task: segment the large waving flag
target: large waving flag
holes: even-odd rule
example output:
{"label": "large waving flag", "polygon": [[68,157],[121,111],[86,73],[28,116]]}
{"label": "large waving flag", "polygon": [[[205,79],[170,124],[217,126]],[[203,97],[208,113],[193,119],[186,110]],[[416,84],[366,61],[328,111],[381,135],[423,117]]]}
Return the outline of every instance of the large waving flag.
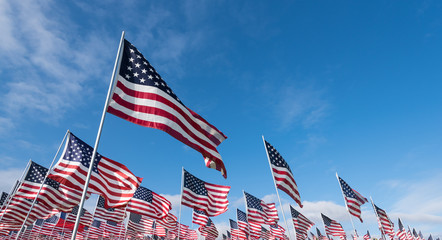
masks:
{"label": "large waving flag", "polygon": [[297,233],[296,235],[298,240],[303,240],[307,238],[308,236],[308,231],[314,224],[312,221],[307,218],[302,214],[296,210],[290,205],[291,214],[295,229]]}
{"label": "large waving flag", "polygon": [[343,179],[338,176],[338,179],[343,193],[347,208],[350,214],[360,219],[361,223],[363,221],[361,217],[361,208],[360,208],[364,203],[368,202],[368,200],[356,191],[349,186]]}
{"label": "large waving flag", "polygon": [[283,158],[280,154],[271,144],[264,140],[267,153],[273,173],[275,183],[278,189],[280,189],[286,193],[301,207],[302,207],[300,196],[297,185],[295,181],[291,170],[287,162]]}
{"label": "large waving flag", "polygon": [[31,162],[23,182],[18,189],[15,195],[17,197],[21,197],[29,199],[35,199],[41,186],[41,190],[37,199],[39,203],[48,207],[60,210],[60,211],[67,212],[71,211],[74,207],[80,203],[82,191],[71,188],[51,179],[45,177],[48,171],[48,169],[32,161]]}
{"label": "large waving flag", "polygon": [[322,218],[325,226],[326,234],[343,238],[345,238],[346,235],[344,230],[343,229],[341,224],[334,220],[333,220],[321,213]]}
{"label": "large waving flag", "polygon": [[126,211],[140,214],[154,219],[162,219],[166,217],[169,213],[172,208],[170,201],[156,193],[144,187],[140,186],[136,191],[133,197],[129,202],[126,208]]}
{"label": "large waving flag", "polygon": [[138,50],[128,41],[124,39],[124,47],[121,59],[120,70],[117,76],[117,81],[107,110],[108,112],[126,120],[142,126],[158,129],[164,131],[173,137],[201,153],[204,157],[206,166],[220,171],[224,177],[228,177],[221,157],[216,148],[219,144],[227,138],[223,133],[200,116],[185,106],[156,71]]}
{"label": "large waving flag", "polygon": [[212,217],[219,215],[227,211],[228,207],[228,201],[227,196],[229,192],[231,187],[208,183],[201,180],[183,169],[183,173],[184,183],[182,191],[182,199],[181,203],[184,205],[194,209],[200,210],[205,212],[207,216]]}
{"label": "large waving flag", "polygon": [[253,221],[258,223],[272,225],[277,223],[279,219],[277,209],[276,211],[275,205],[274,203],[270,203],[268,204],[263,201],[260,199],[244,191],[245,199],[246,199],[247,215],[249,221]]}
{"label": "large waving flag", "polygon": [[[125,206],[132,197],[142,180],[134,175],[127,167],[122,164],[102,156],[97,152],[92,169],[88,192],[92,193],[96,193],[103,196],[106,200],[105,204],[106,208],[112,208]],[[81,191],[83,190],[88,172],[90,161],[92,156],[93,148],[71,133],[70,132],[62,155],[58,162],[51,171],[48,177],[58,182]]]}

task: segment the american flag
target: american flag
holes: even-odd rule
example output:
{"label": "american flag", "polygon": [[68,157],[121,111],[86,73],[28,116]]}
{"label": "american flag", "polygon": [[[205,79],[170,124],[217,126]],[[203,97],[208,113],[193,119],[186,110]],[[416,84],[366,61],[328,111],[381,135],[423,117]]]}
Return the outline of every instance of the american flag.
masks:
{"label": "american flag", "polygon": [[370,240],[371,238],[369,231],[367,229],[367,232],[363,237],[364,240]]}
{"label": "american flag", "polygon": [[250,233],[250,237],[253,239],[258,239],[260,237],[261,233],[261,227],[262,227],[260,223],[252,222],[254,221],[249,221]]}
{"label": "american flag", "polygon": [[197,230],[189,229],[188,228],[187,234],[185,238],[186,239],[190,240],[194,240],[198,239],[198,235],[196,231]]}
{"label": "american flag", "polygon": [[15,196],[30,199],[35,199],[41,187],[41,190],[37,198],[39,203],[48,207],[60,210],[61,211],[67,212],[71,211],[74,207],[80,203],[82,191],[76,190],[70,187],[63,185],[56,181],[45,177],[47,175],[48,169],[32,161],[30,165],[23,182],[18,189]]}
{"label": "american flag", "polygon": [[413,237],[418,240],[419,240],[419,236],[414,228],[413,227],[413,231],[412,234],[413,232]]}
{"label": "american flag", "polygon": [[419,232],[419,238],[422,240],[424,240],[425,239],[422,233],[421,232],[420,230]]}
{"label": "american flag", "polygon": [[155,220],[152,227],[153,229],[153,234],[160,237],[166,237],[166,229],[163,227],[155,223],[157,222]]}
{"label": "american flag", "polygon": [[243,239],[247,239],[247,237],[246,233],[240,230],[238,226],[237,222],[231,219],[229,219],[230,225],[230,227],[232,238]]}
{"label": "american flag", "polygon": [[[308,230],[315,224],[307,218],[302,214],[296,210],[290,205],[291,214],[294,226],[297,231],[297,238],[299,240],[303,240],[307,238],[308,236]],[[299,231],[300,234],[298,234]]]}
{"label": "american flag", "polygon": [[[93,215],[83,208],[80,213],[80,224],[85,225],[83,226],[88,226],[92,223],[93,219]],[[79,211],[79,207],[77,204],[77,206],[73,208],[73,209],[70,214],[69,212],[67,219],[66,217],[66,222],[76,222],[76,218]]]}
{"label": "american flag", "polygon": [[122,222],[126,216],[125,212],[126,212],[125,208],[105,208],[105,199],[101,196],[99,196],[95,210],[94,215],[94,217],[99,218],[105,220],[109,220],[115,222]]}
{"label": "american flag", "polygon": [[337,221],[333,220],[321,213],[322,218],[325,226],[326,234],[329,235],[340,237],[346,237],[345,232],[342,227]]}
{"label": "american flag", "polygon": [[8,193],[2,192],[2,194],[0,198],[0,207],[1,207],[5,204],[8,197]]}
{"label": "american flag", "polygon": [[433,240],[433,238],[431,234],[430,235],[428,238],[428,240]]}
{"label": "american flag", "polygon": [[397,235],[400,240],[407,240],[407,233],[399,217],[398,219],[398,229],[399,227],[397,234]]}
{"label": "american flag", "polygon": [[205,213],[204,211],[194,209],[193,211],[192,222],[193,223],[200,225],[206,225],[208,222],[209,218]]}
{"label": "american flag", "polygon": [[238,227],[239,229],[247,234],[251,233],[250,232],[249,222],[248,224],[248,222],[246,213],[238,209],[237,210],[237,221]]}
{"label": "american flag", "polygon": [[266,229],[262,227],[261,228],[261,238],[267,240],[269,240],[271,237],[271,233]]}
{"label": "american flag", "polygon": [[409,227],[408,226],[407,236],[408,240],[414,240],[414,238],[412,233]]}
{"label": "american flag", "polygon": [[249,221],[252,221],[263,224],[276,224],[279,219],[278,217],[278,213],[275,207],[274,203],[267,204],[263,201],[244,191],[245,199],[246,199],[247,215]]}
{"label": "american flag", "polygon": [[277,187],[278,188],[288,194],[291,198],[296,201],[301,208],[302,206],[300,196],[297,185],[295,181],[291,170],[287,162],[283,158],[280,154],[271,144],[264,140],[266,149],[271,165],[275,182]]}
{"label": "american flag", "polygon": [[356,191],[349,186],[342,178],[338,177],[340,185],[342,189],[347,208],[350,214],[360,219],[361,223],[363,221],[361,217],[361,210],[360,206],[367,202],[368,202],[368,200]]}
{"label": "american flag", "polygon": [[140,186],[138,188],[127,206],[126,211],[136,213],[155,219],[161,219],[167,216],[172,207],[171,203],[167,199],[144,187]]}
{"label": "american flag", "polygon": [[104,232],[103,236],[106,237],[108,237],[112,239],[120,237],[121,233],[123,233],[123,225],[122,223],[118,223],[108,220],[104,223]]}
{"label": "american flag", "polygon": [[157,223],[162,226],[169,230],[172,230],[177,228],[177,217],[173,215],[173,214],[169,212],[169,214],[164,218],[160,220],[157,220]]}
{"label": "american flag", "polygon": [[229,203],[227,197],[231,187],[208,183],[201,180],[183,169],[183,173],[184,183],[182,191],[182,199],[181,203],[186,206],[203,211],[208,215],[206,216],[213,217],[219,215],[227,211]]}
{"label": "american flag", "polygon": [[378,219],[379,226],[382,230],[384,234],[388,235],[391,239],[393,239],[395,235],[394,229],[394,225],[392,221],[389,218],[384,210],[375,205],[374,204],[375,209]]}
{"label": "american flag", "polygon": [[206,166],[220,171],[224,177],[228,177],[221,157],[216,148],[219,144],[227,138],[223,133],[200,116],[185,106],[156,71],[138,50],[128,41],[124,39],[124,48],[121,60],[120,71],[117,77],[117,82],[111,99],[107,111],[112,114],[131,122],[142,126],[154,128],[167,132],[173,137],[200,152],[204,157]]}
{"label": "american flag", "polygon": [[211,219],[209,217],[207,224],[205,225],[200,226],[198,229],[200,231],[201,235],[206,237],[211,236],[215,237],[214,238],[218,237],[219,234],[217,229],[215,225]]}
{"label": "american flag", "polygon": [[277,224],[273,225],[270,225],[270,231],[271,235],[275,238],[284,239],[285,237],[285,229],[281,226]]}
{"label": "american flag", "polygon": [[101,235],[103,235],[104,228],[100,225],[104,222],[97,220],[93,220],[93,221],[89,229],[88,230],[88,236],[93,239],[96,238],[101,237]]}
{"label": "american flag", "polygon": [[328,237],[321,234],[320,230],[316,227],[316,229],[319,240],[328,240]]}
{"label": "american flag", "polygon": [[[113,208],[125,206],[133,196],[142,179],[135,176],[127,167],[122,164],[102,156],[97,152],[92,169],[88,192],[92,193],[96,193],[103,196],[106,200],[105,204],[106,208]],[[82,191],[85,184],[85,180],[87,176],[91,158],[92,156],[93,148],[71,133],[70,132],[65,146],[64,151],[55,167],[50,170],[49,178],[73,188]]]}
{"label": "american flag", "polygon": [[54,215],[54,216],[51,217],[47,219],[45,219],[41,229],[40,233],[44,235],[50,235],[48,236],[55,235],[54,229],[56,224],[58,220],[58,217]]}
{"label": "american flag", "polygon": [[[8,208],[2,210],[0,214],[2,217],[2,222],[13,221],[22,223],[26,217],[31,208],[32,200],[23,198],[19,198],[14,196],[10,201]],[[30,225],[37,219],[45,219],[50,217],[58,213],[58,210],[49,208],[36,202],[33,207],[30,213],[27,221],[25,225]]]}
{"label": "american flag", "polygon": [[175,229],[176,235],[179,235],[180,237],[181,238],[188,235],[187,234],[187,233],[189,229],[189,226],[179,223],[178,222],[178,226],[176,230]]}
{"label": "american flag", "polygon": [[146,234],[152,231],[153,219],[147,217],[139,214],[134,213],[130,213],[128,224],[128,228],[130,228],[134,230],[139,233]]}

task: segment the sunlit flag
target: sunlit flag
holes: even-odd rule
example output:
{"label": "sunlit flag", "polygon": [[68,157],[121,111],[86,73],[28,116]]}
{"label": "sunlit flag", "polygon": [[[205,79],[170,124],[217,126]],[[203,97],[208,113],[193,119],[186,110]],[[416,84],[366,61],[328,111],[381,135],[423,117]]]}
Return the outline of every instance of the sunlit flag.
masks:
{"label": "sunlit flag", "polygon": [[[290,205],[291,214],[292,218],[295,228],[297,231],[297,239],[306,239],[308,236],[308,231],[314,224],[314,223],[299,212],[296,210]],[[299,231],[299,235],[298,233]]]}
{"label": "sunlit flag", "polygon": [[302,206],[300,196],[297,185],[295,181],[291,170],[287,162],[283,158],[280,154],[271,144],[264,140],[266,149],[269,159],[273,173],[275,183],[278,189],[280,189],[288,194],[291,198],[296,201],[301,208]]}
{"label": "sunlit flag", "polygon": [[229,203],[227,197],[231,187],[208,183],[194,176],[185,170],[183,168],[183,174],[184,182],[182,190],[182,198],[181,203],[186,206],[191,207],[189,208],[200,210],[205,212],[207,216],[212,217],[219,215],[227,211]]}
{"label": "sunlit flag", "polygon": [[138,50],[128,41],[124,39],[124,46],[117,81],[107,111],[112,114],[131,122],[142,126],[154,128],[164,131],[183,143],[200,152],[203,156],[207,167],[215,169],[221,172],[224,177],[228,177],[221,157],[216,148],[219,144],[227,138],[223,133],[200,116],[185,106],[156,71]]}
{"label": "sunlit flag", "polygon": [[344,197],[346,204],[348,210],[351,215],[355,216],[360,219],[361,223],[363,221],[361,217],[361,208],[360,208],[364,203],[368,202],[368,200],[356,191],[349,186],[342,178],[338,177],[342,191],[344,195]]}
{"label": "sunlit flag", "polygon": [[344,237],[346,236],[345,232],[342,227],[341,224],[334,220],[333,220],[321,213],[322,218],[325,226],[326,234],[329,235],[340,237]]}
{"label": "sunlit flag", "polygon": [[193,209],[192,222],[193,223],[200,225],[206,225],[209,219],[209,218],[205,213],[204,211]]}
{"label": "sunlit flag", "polygon": [[[92,172],[89,184],[88,192],[92,193],[96,193],[102,196],[106,199],[105,206],[108,208],[125,206],[133,196],[142,179],[135,176],[127,167],[122,164],[102,156],[97,152],[92,168]],[[64,150],[58,162],[50,172],[48,177],[68,186],[76,189],[82,191],[84,187],[89,168],[90,162],[92,156],[93,148],[71,133],[70,132]]]}
{"label": "sunlit flag", "polygon": [[276,224],[279,219],[277,209],[276,211],[275,205],[274,203],[270,203],[268,204],[263,201],[260,199],[244,191],[244,195],[246,200],[247,214],[248,219],[249,221],[253,221],[258,223],[271,225],[272,224]]}
{"label": "sunlit flag", "polygon": [[378,219],[379,227],[383,230],[384,234],[388,235],[391,239],[393,239],[395,235],[394,229],[394,225],[387,215],[387,213],[382,209],[375,205],[374,204],[375,209]]}
{"label": "sunlit flag", "polygon": [[100,195],[95,209],[94,216],[94,217],[99,218],[105,220],[109,220],[115,222],[119,222],[123,221],[126,216],[125,212],[126,212],[125,208],[105,208],[105,199],[101,196]]}
{"label": "sunlit flag", "polygon": [[136,213],[155,219],[161,219],[166,217],[169,213],[172,208],[170,201],[156,193],[140,185],[126,207],[126,211]]}

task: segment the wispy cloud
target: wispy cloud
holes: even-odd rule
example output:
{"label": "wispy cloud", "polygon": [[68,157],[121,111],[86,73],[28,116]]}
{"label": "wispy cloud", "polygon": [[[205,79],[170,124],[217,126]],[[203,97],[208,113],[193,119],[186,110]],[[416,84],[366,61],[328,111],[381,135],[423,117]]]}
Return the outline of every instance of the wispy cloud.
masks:
{"label": "wispy cloud", "polygon": [[100,32],[78,34],[67,30],[76,29],[75,25],[61,18],[56,14],[51,14],[56,7],[56,3],[49,1],[2,1],[0,8],[0,30],[2,34],[0,38],[0,52],[3,56],[0,62],[9,68],[2,70],[3,77],[9,78],[10,82],[6,86],[6,91],[2,93],[3,100],[0,104],[5,116],[3,121],[11,121],[18,122],[23,115],[32,115],[36,119],[47,122],[55,123],[62,118],[68,109],[79,103],[88,92],[84,82],[98,75],[103,71],[102,66],[108,51],[102,51],[109,47],[109,40]]}

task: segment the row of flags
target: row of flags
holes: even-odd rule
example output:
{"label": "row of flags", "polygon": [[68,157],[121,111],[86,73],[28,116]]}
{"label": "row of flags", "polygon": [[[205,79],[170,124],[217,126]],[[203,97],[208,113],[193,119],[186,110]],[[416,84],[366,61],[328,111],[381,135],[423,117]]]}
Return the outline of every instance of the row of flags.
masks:
{"label": "row of flags", "polygon": [[[100,154],[92,147],[68,131],[65,147],[57,164],[49,169],[31,161],[28,166],[24,178],[16,184],[10,194],[3,193],[1,197],[0,228],[0,235],[28,238],[34,234],[52,236],[63,240],[80,232],[79,238],[121,237],[126,238],[142,238],[149,234],[169,239],[179,238],[186,239],[197,239],[197,232],[180,223],[180,219],[170,213],[172,205],[166,198],[142,186],[142,178],[136,176],[123,164]],[[187,108],[135,46],[123,38],[119,59],[118,71],[106,111],[133,123],[162,130],[201,153],[206,166],[218,170],[226,178],[228,172],[216,147],[228,137],[196,113]],[[206,182],[192,175],[183,168],[182,179],[181,204],[193,209],[192,223],[199,225],[198,230],[207,240],[222,237],[211,218],[215,217],[227,211],[229,202],[227,196],[231,187]],[[289,239],[284,228],[279,223],[279,218],[275,203],[268,203],[243,190],[246,212],[237,209],[237,221],[230,219],[230,231],[222,235],[223,239]],[[263,140],[275,186],[292,198],[299,207],[303,207],[297,184],[289,165],[275,148],[263,138]],[[309,231],[315,224],[290,205],[290,211],[296,234],[296,240],[316,239],[327,240],[332,236],[346,239],[346,234],[340,223],[321,213],[326,235],[322,235],[317,227],[317,237]],[[362,223],[361,208],[368,200],[351,187],[341,178],[337,176],[349,214],[358,218]],[[398,235],[400,240],[421,240],[405,231],[399,219],[399,231],[395,234],[392,223],[385,212],[372,203],[377,216],[381,233],[391,239]],[[82,208],[83,201],[92,194],[100,195],[93,214]],[[78,217],[80,227],[77,231],[73,223]],[[368,231],[363,239],[370,239]],[[356,230],[352,238],[358,238]],[[128,218],[126,225],[123,221]]]}

